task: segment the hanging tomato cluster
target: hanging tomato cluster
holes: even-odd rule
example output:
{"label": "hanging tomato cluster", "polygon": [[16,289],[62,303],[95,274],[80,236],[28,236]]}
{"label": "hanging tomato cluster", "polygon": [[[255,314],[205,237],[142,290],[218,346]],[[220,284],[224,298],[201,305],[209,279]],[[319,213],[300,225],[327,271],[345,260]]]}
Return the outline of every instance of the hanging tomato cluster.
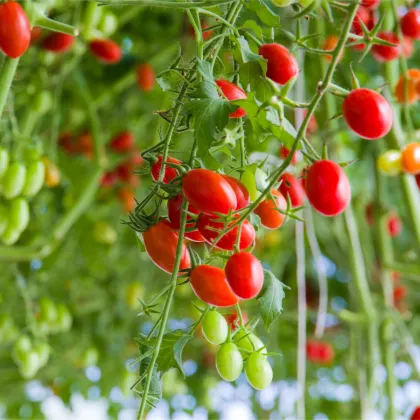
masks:
{"label": "hanging tomato cluster", "polygon": [[22,234],[29,225],[30,217],[30,209],[28,201],[38,194],[44,184],[46,173],[46,167],[44,163],[36,152],[28,151],[24,160],[12,160],[9,153],[6,149],[0,148],[0,188],[3,198],[0,204],[0,235],[2,242],[6,245],[11,245],[17,242]]}

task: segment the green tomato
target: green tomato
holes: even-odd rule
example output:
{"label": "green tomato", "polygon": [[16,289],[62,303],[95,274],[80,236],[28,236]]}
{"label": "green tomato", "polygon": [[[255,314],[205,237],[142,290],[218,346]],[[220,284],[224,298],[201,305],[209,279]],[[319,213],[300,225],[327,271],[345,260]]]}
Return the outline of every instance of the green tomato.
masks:
{"label": "green tomato", "polygon": [[21,335],[17,340],[14,345],[13,350],[13,355],[17,363],[18,362],[19,363],[22,358],[30,351],[32,347],[32,343],[29,337],[25,335]]}
{"label": "green tomato", "polygon": [[264,344],[256,335],[252,333],[248,334],[245,330],[241,329],[234,335],[234,340],[236,344],[240,350],[245,350],[244,355],[249,354],[246,352],[253,352],[262,348]]}
{"label": "green tomato", "polygon": [[28,197],[32,197],[36,195],[41,189],[44,183],[45,177],[45,165],[41,160],[36,162],[30,163],[27,167],[25,182],[23,189],[22,194]]}
{"label": "green tomato", "polygon": [[17,198],[12,200],[10,205],[9,216],[8,228],[22,232],[26,229],[29,223],[30,217],[30,212],[28,203],[25,199],[21,198]]}
{"label": "green tomato", "polygon": [[6,229],[8,224],[9,218],[9,212],[7,208],[7,207],[2,204],[0,204],[0,234],[1,236]]}
{"label": "green tomato", "polygon": [[248,358],[246,362],[245,371],[247,379],[251,386],[258,390],[264,389],[268,387],[272,381],[273,376],[273,372],[271,367],[265,356],[257,352],[251,354]]}
{"label": "green tomato", "polygon": [[3,148],[0,148],[0,177],[2,177],[6,171],[8,167],[9,163],[9,155],[8,151]]}
{"label": "green tomato", "polygon": [[52,327],[56,325],[57,319],[57,309],[55,304],[48,298],[43,298],[39,301],[40,311],[40,320],[44,321],[47,323]]}
{"label": "green tomato", "polygon": [[237,379],[241,373],[243,368],[243,363],[242,356],[237,346],[233,343],[226,343],[221,346],[218,351],[216,357],[216,367],[219,374],[224,380],[231,382]]}
{"label": "green tomato", "polygon": [[37,353],[39,360],[39,365],[40,367],[45,366],[49,359],[50,355],[50,351],[51,349],[49,345],[45,342],[39,342],[33,349],[34,352]]}
{"label": "green tomato", "polygon": [[51,93],[48,91],[41,91],[36,95],[32,102],[32,111],[40,115],[43,115],[49,111],[52,107],[53,101]]}
{"label": "green tomato", "polygon": [[98,28],[105,36],[109,36],[115,33],[118,27],[118,19],[116,15],[110,11],[105,11],[104,10],[103,15]]}
{"label": "green tomato", "polygon": [[104,222],[97,222],[94,226],[93,234],[96,241],[96,242],[107,245],[111,245],[115,243],[117,239],[117,233],[113,227],[108,224]]}
{"label": "green tomato", "polygon": [[19,239],[21,235],[22,232],[16,229],[14,229],[8,226],[5,231],[1,234],[1,239],[4,244],[8,246],[15,244]]}
{"label": "green tomato", "polygon": [[60,331],[62,331],[66,332],[70,330],[72,325],[72,316],[68,308],[64,304],[60,304],[58,305],[57,306],[57,326]]}
{"label": "green tomato", "polygon": [[3,194],[7,199],[11,199],[16,197],[21,194],[25,183],[26,173],[26,168],[22,163],[15,162],[10,165],[6,171],[2,180]]}
{"label": "green tomato", "polygon": [[19,362],[19,372],[25,379],[29,379],[33,378],[41,366],[40,363],[40,359],[38,354],[36,351],[30,350],[22,356]]}
{"label": "green tomato", "polygon": [[280,7],[286,7],[292,4],[296,0],[272,0],[272,2],[275,6]]}
{"label": "green tomato", "polygon": [[401,152],[398,150],[389,150],[379,156],[377,160],[377,169],[383,174],[390,176],[395,176],[401,173],[402,169],[401,162]]}
{"label": "green tomato", "polygon": [[27,163],[31,163],[35,161],[37,161],[41,159],[41,153],[39,149],[40,148],[32,147],[26,147],[23,153],[24,155],[24,161]]}
{"label": "green tomato", "polygon": [[221,314],[214,310],[207,312],[202,321],[202,330],[205,337],[210,343],[218,345],[225,342],[227,338],[229,329],[225,318]]}

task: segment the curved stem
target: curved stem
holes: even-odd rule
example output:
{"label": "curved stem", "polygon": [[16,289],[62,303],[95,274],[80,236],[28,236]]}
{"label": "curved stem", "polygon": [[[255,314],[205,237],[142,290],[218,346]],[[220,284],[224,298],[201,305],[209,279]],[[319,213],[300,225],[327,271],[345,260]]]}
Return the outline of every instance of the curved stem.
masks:
{"label": "curved stem", "polygon": [[17,68],[19,62],[19,58],[14,59],[6,57],[2,66],[0,74],[0,120],[2,115],[7,99],[10,88]]}

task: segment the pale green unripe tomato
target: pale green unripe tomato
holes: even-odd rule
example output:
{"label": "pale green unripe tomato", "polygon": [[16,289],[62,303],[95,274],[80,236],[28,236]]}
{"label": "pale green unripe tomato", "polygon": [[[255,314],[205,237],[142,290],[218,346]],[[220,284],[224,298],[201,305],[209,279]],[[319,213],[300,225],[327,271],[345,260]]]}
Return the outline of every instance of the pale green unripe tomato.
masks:
{"label": "pale green unripe tomato", "polygon": [[11,199],[16,197],[21,194],[25,183],[26,175],[26,168],[22,163],[15,162],[10,165],[6,171],[2,180],[3,194],[7,199]]}
{"label": "pale green unripe tomato", "polygon": [[271,367],[265,356],[257,352],[251,354],[248,358],[246,363],[245,370],[246,376],[249,382],[255,389],[260,390],[264,389],[268,387],[272,381],[273,376],[273,372]]}
{"label": "pale green unripe tomato", "polygon": [[2,148],[0,148],[0,177],[2,177],[5,173],[8,167],[9,163],[9,155],[8,151]]}
{"label": "pale green unripe tomato", "polygon": [[233,343],[226,343],[221,346],[218,351],[216,357],[216,367],[218,372],[223,379],[227,381],[231,382],[237,379],[241,373],[243,369],[243,361],[242,356],[237,346]]}
{"label": "pale green unripe tomato", "polygon": [[389,150],[379,156],[377,160],[377,169],[383,174],[391,176],[395,176],[402,172],[401,160],[402,156],[400,150]]}
{"label": "pale green unripe tomato", "polygon": [[27,165],[27,168],[25,180],[25,184],[23,188],[22,194],[28,197],[32,197],[36,195],[41,189],[44,183],[45,177],[45,164],[41,161],[36,161],[38,162],[33,162]]}
{"label": "pale green unripe tomato", "polygon": [[16,230],[19,232],[23,232],[27,227],[29,223],[30,217],[30,212],[28,203],[25,199],[21,198],[17,198],[12,200],[10,205],[8,226],[6,228]]}
{"label": "pale green unripe tomato", "polygon": [[223,343],[227,340],[228,332],[229,328],[225,318],[218,312],[213,310],[207,313],[204,317],[202,321],[202,330],[205,337],[210,343],[218,345]]}

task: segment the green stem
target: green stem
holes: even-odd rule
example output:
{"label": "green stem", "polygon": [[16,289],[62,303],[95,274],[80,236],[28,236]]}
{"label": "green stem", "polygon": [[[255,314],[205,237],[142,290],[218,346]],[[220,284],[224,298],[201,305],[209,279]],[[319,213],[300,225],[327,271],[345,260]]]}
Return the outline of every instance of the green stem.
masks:
{"label": "green stem", "polygon": [[19,58],[14,59],[6,57],[4,61],[3,67],[1,68],[0,77],[0,120],[2,115],[7,99],[10,88],[19,62]]}
{"label": "green stem", "polygon": [[77,36],[79,34],[79,30],[72,26],[49,18],[44,15],[40,14],[35,19],[34,25],[38,26],[42,28],[47,29],[54,32],[58,32],[66,34],[73,36]]}

